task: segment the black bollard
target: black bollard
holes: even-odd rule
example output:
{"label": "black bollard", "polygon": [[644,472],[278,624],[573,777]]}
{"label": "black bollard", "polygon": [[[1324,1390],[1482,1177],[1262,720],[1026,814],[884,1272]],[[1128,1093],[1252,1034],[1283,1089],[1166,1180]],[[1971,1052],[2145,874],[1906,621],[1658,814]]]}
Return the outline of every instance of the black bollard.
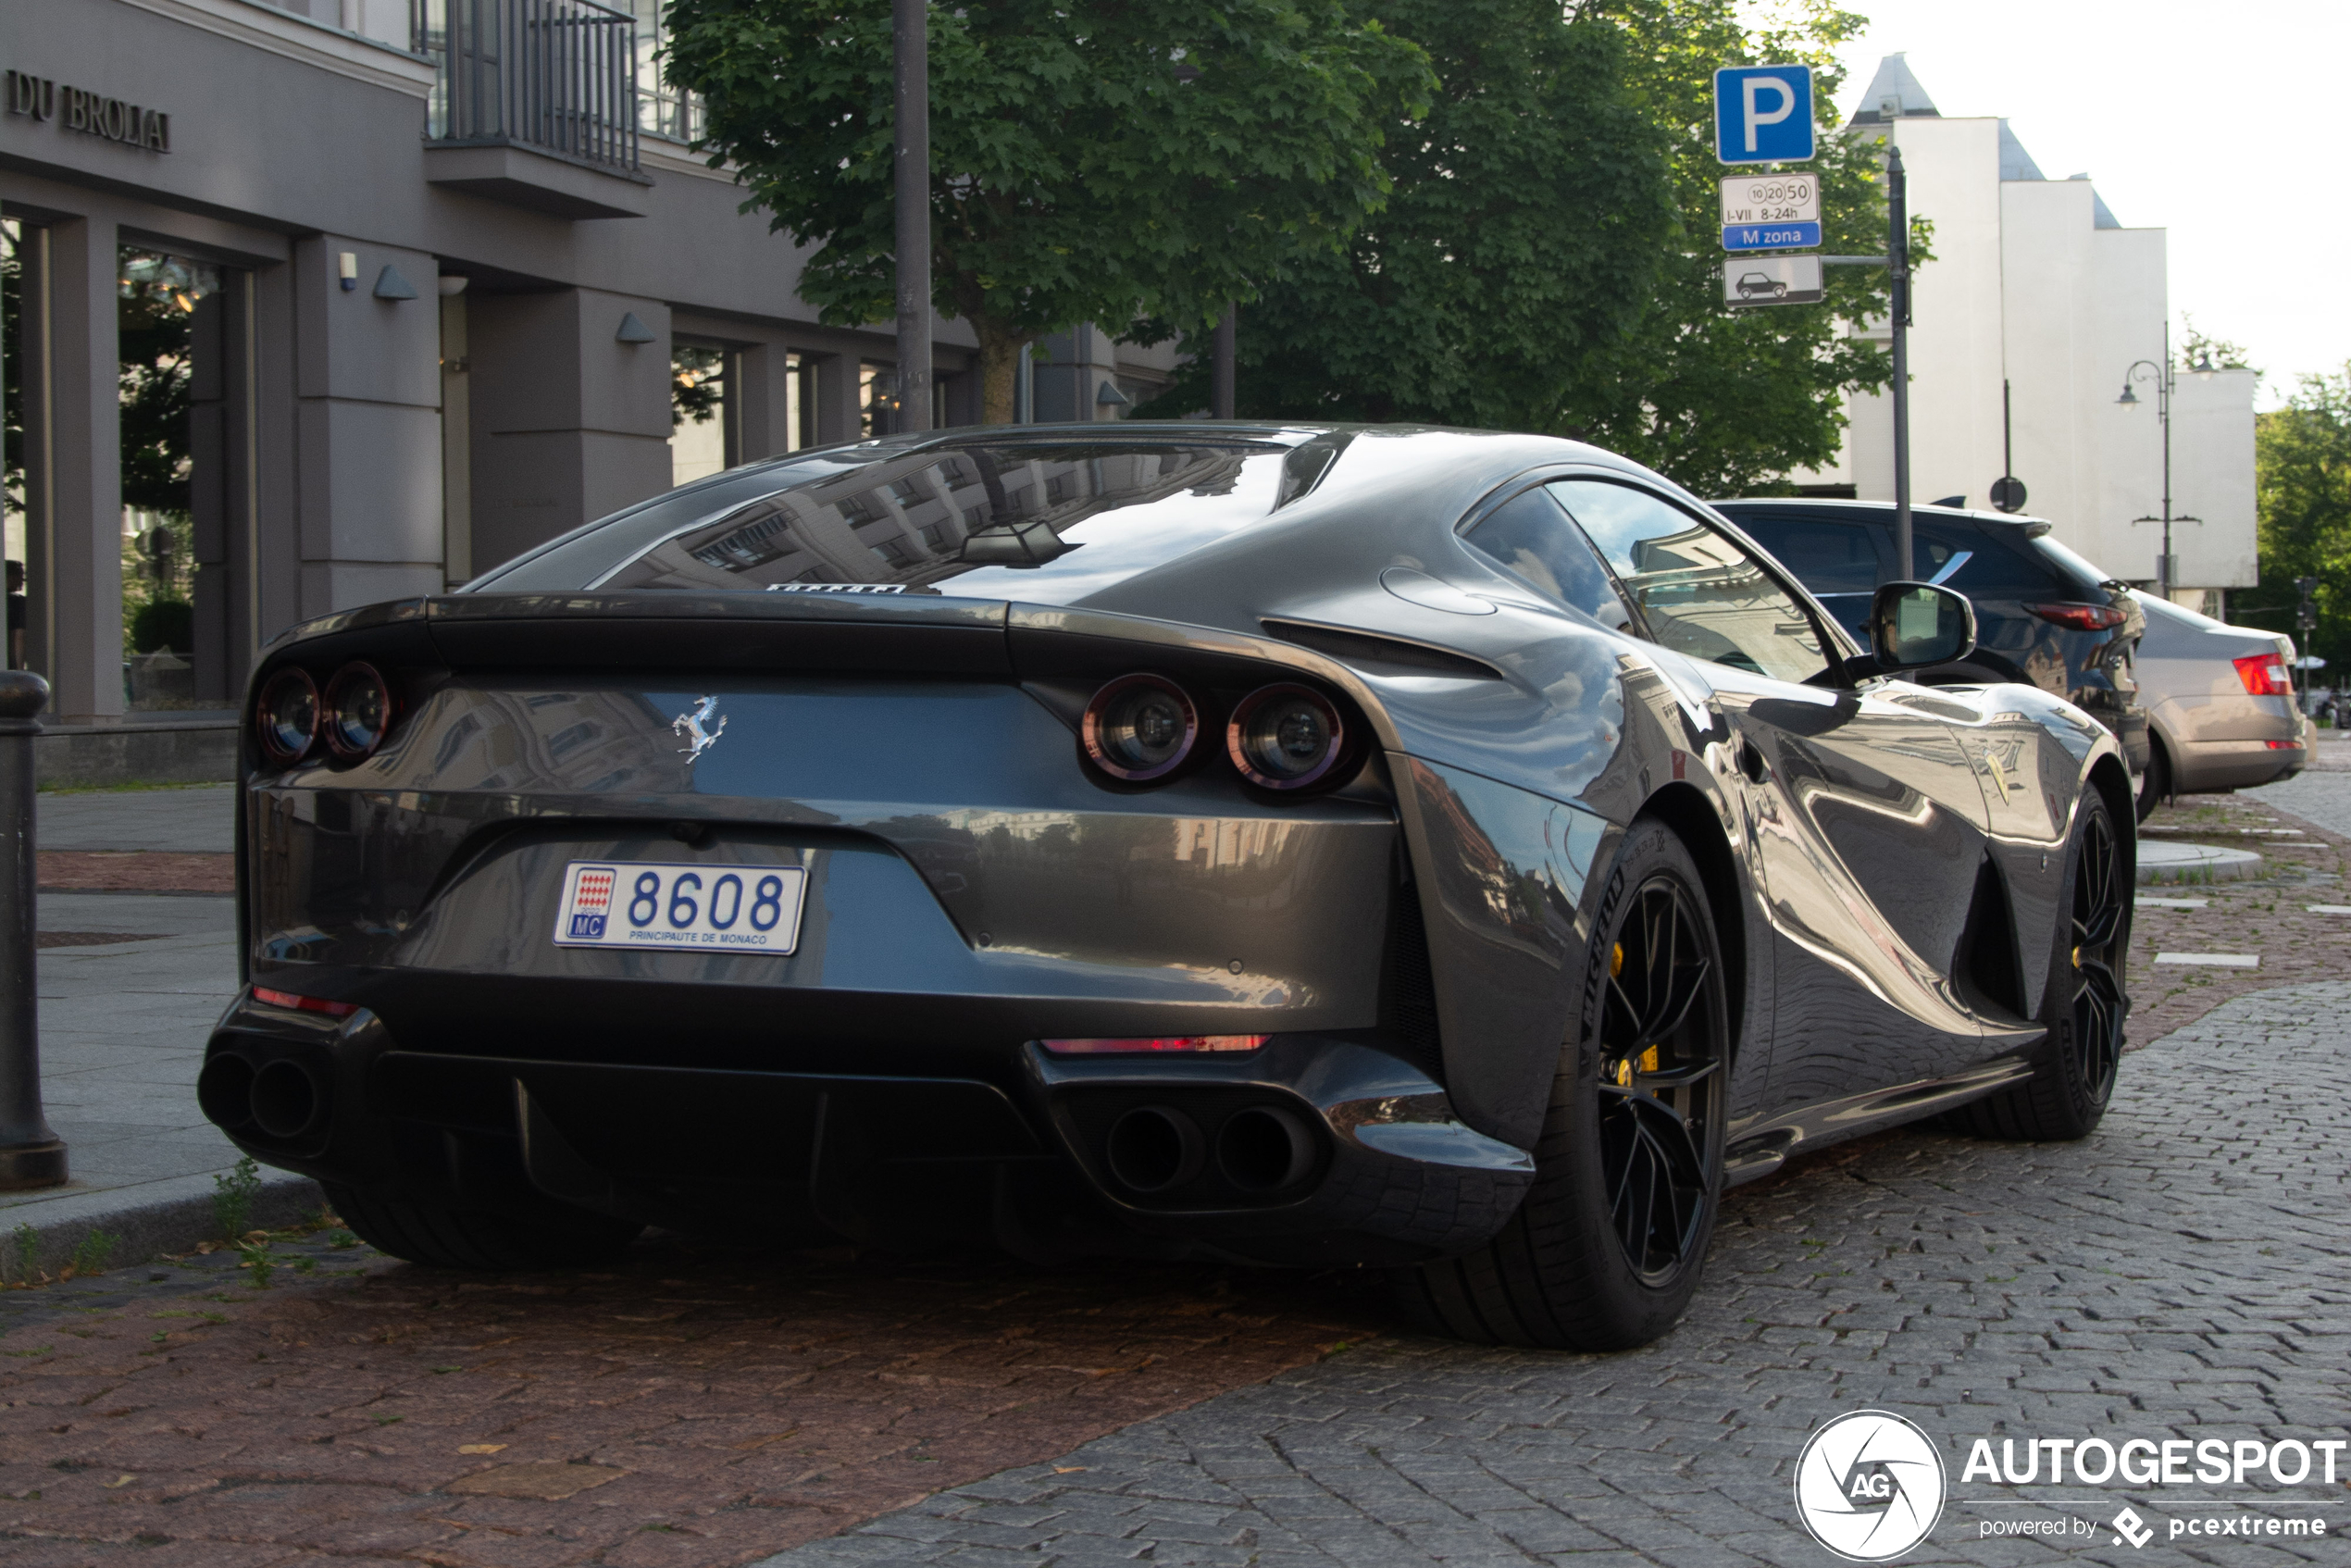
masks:
{"label": "black bollard", "polygon": [[36,673],[0,669],[0,831],[6,841],[0,843],[0,1191],[59,1186],[68,1180],[67,1147],[46,1123],[43,1109],[38,1050],[36,944],[35,789],[33,746],[49,697],[48,684]]}

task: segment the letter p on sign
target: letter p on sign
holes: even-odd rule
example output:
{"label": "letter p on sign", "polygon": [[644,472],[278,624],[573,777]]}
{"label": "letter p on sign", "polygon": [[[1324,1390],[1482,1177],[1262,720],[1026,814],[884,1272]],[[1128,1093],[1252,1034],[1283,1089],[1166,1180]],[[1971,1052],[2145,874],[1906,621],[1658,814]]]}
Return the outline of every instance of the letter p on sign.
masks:
{"label": "letter p on sign", "polygon": [[1722,68],[1715,73],[1715,110],[1718,161],[1726,164],[1803,162],[1815,156],[1811,68],[1791,65]]}

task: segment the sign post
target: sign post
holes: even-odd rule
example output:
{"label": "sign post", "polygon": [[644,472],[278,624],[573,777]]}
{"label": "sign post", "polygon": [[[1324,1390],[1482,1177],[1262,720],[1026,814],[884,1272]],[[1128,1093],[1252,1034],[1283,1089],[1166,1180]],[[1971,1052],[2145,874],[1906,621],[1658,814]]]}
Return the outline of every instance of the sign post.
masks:
{"label": "sign post", "polygon": [[1895,541],[1896,580],[1913,580],[1915,563],[1910,487],[1909,378],[1907,335],[1910,315],[1907,177],[1899,148],[1888,134],[1886,168],[1889,219],[1887,254],[1891,285],[1890,312],[1894,468],[1896,498]]}

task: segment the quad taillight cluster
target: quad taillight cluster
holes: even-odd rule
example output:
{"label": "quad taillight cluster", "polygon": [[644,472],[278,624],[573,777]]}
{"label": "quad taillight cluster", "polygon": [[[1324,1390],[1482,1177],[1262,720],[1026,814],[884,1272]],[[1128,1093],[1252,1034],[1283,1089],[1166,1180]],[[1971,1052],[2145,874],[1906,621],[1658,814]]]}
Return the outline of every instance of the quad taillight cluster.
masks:
{"label": "quad taillight cluster", "polygon": [[276,672],[263,687],[255,715],[256,739],[265,755],[275,766],[290,766],[314,755],[322,746],[334,758],[348,762],[366,759],[381,745],[398,715],[398,703],[393,688],[378,667],[362,661],[343,665],[328,681],[323,692],[308,672],[290,666]]}
{"label": "quad taillight cluster", "polygon": [[[1337,707],[1314,689],[1298,683],[1275,683],[1251,691],[1232,705],[1225,726],[1225,754],[1245,779],[1260,788],[1279,791],[1303,790],[1327,779],[1347,755],[1350,739]],[[1157,674],[1136,673],[1109,681],[1088,701],[1081,720],[1081,738],[1088,759],[1105,775],[1126,783],[1148,783],[1171,777],[1194,757],[1203,726],[1200,704],[1177,682]]]}

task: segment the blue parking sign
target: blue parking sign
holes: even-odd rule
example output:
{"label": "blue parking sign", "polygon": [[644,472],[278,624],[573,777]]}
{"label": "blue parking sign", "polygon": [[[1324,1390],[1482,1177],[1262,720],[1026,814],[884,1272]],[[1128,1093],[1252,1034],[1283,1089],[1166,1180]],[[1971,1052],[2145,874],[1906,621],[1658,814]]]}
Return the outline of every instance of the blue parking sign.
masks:
{"label": "blue parking sign", "polygon": [[1718,161],[1726,164],[1807,161],[1816,156],[1811,68],[1801,65],[1724,68],[1715,72],[1715,112]]}

